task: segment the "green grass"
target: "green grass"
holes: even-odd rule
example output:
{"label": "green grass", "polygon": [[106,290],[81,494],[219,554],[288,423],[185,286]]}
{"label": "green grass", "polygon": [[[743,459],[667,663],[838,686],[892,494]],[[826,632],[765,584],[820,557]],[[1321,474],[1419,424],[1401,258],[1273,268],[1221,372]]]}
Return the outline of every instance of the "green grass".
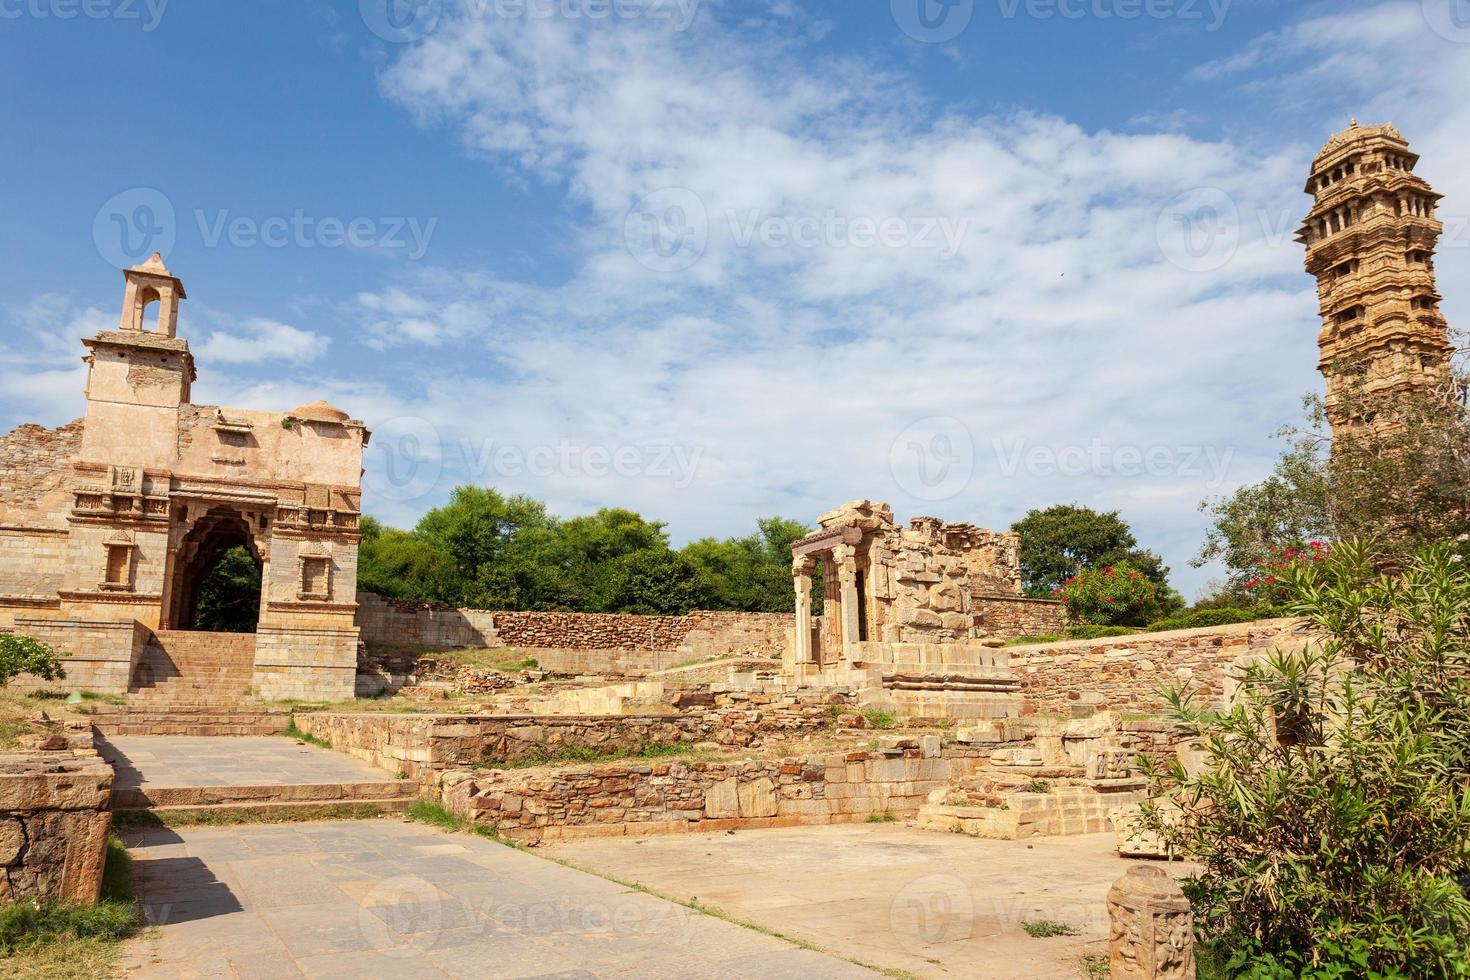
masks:
{"label": "green grass", "polygon": [[885,810],[880,812],[870,813],[866,819],[866,823],[887,823],[894,822],[898,819],[890,812]]}
{"label": "green grass", "polygon": [[1105,955],[1091,954],[1082,957],[1081,962],[1083,976],[1088,980],[1108,980],[1110,973],[1109,957]]}
{"label": "green grass", "polygon": [[281,734],[286,737],[305,742],[322,748],[331,749],[332,745],[329,740],[305,732],[298,728],[293,715],[288,724]]}
{"label": "green grass", "polygon": [[465,816],[453,813],[441,803],[421,797],[413,802],[405,814],[408,819],[454,833],[469,833],[501,843],[507,843],[500,835],[497,828],[491,824],[476,822]]}
{"label": "green grass", "polygon": [[1038,920],[1026,920],[1022,922],[1022,929],[1033,938],[1049,938],[1059,936],[1071,936],[1079,934],[1080,930],[1075,926],[1068,923],[1044,919]]}
{"label": "green grass", "polygon": [[1011,638],[1005,641],[1005,646],[1016,646],[1060,642],[1066,638],[1060,635],[1043,634],[1045,635],[1025,635]]}
{"label": "green grass", "polygon": [[62,978],[112,975],[119,942],[137,933],[146,924],[133,894],[129,859],[121,841],[114,837],[108,840],[100,899],[94,906],[56,901],[21,901],[0,903],[0,956],[8,978]]}
{"label": "green grass", "polygon": [[1036,779],[1031,781],[1025,786],[1024,791],[1030,793],[1051,793],[1051,784],[1043,780]]}
{"label": "green grass", "polygon": [[[125,704],[126,700],[122,695],[89,691],[81,691],[80,698],[84,701],[115,705]],[[58,700],[63,701],[71,696],[71,692],[56,690],[33,691],[30,696],[40,700]]]}
{"label": "green grass", "polygon": [[871,727],[882,730],[894,729],[898,723],[896,716],[891,712],[885,710],[869,708],[863,711],[862,715]]}
{"label": "green grass", "polygon": [[691,754],[694,747],[689,743],[654,741],[643,742],[636,748],[611,748],[569,745],[550,750],[543,747],[517,759],[484,763],[482,767],[489,769],[518,769],[570,764],[603,762],[632,759],[680,757]]}

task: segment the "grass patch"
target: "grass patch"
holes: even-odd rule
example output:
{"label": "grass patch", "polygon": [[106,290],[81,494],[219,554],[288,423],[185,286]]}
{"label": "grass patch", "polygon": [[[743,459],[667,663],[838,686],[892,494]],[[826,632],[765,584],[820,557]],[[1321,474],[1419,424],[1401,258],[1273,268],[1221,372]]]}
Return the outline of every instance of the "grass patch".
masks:
{"label": "grass patch", "polygon": [[875,729],[886,730],[896,728],[898,723],[896,716],[891,712],[885,710],[869,708],[863,711],[862,715],[870,726]]}
{"label": "grass patch", "polygon": [[390,814],[381,805],[373,803],[324,803],[320,805],[258,810],[247,805],[207,807],[197,809],[169,808],[154,810],[123,810],[113,812],[113,824],[120,827],[179,828],[202,826],[224,826],[254,824],[280,824],[328,820],[373,819]]}
{"label": "grass patch", "polygon": [[1096,954],[1090,954],[1082,957],[1081,964],[1083,976],[1089,980],[1108,980],[1110,973],[1110,965],[1108,956]]}
{"label": "grass patch", "polygon": [[494,825],[473,821],[469,817],[453,813],[441,803],[422,797],[413,802],[405,814],[408,819],[454,833],[468,833],[501,843],[506,843]]}
{"label": "grass patch", "polygon": [[133,895],[129,857],[120,840],[113,836],[108,841],[100,901],[89,906],[57,901],[19,901],[0,904],[0,953],[8,978],[63,978],[112,975],[119,942],[137,933],[146,923]]}
{"label": "grass patch", "polygon": [[330,741],[308,733],[298,728],[293,715],[288,723],[287,727],[281,732],[283,736],[305,742],[326,749],[332,749]]}
{"label": "grass patch", "polygon": [[1051,792],[1051,784],[1043,780],[1035,779],[1026,784],[1024,791],[1030,793],[1041,793],[1043,794]]}
{"label": "grass patch", "polygon": [[537,658],[526,656],[524,651],[513,648],[462,648],[456,650],[428,652],[422,655],[422,659],[437,659],[450,661],[463,667],[495,670],[508,673],[538,669],[539,665]]}
{"label": "grass patch", "polygon": [[885,810],[880,812],[870,813],[867,817],[865,822],[870,824],[895,822],[898,819],[890,812]]}
{"label": "grass patch", "polygon": [[1025,635],[1011,638],[1005,641],[1004,646],[1016,646],[1059,642],[1065,639],[1062,635],[1045,634],[1043,635]]}
{"label": "grass patch", "polygon": [[1027,934],[1033,938],[1048,938],[1060,936],[1071,936],[1079,934],[1080,930],[1075,926],[1068,923],[1044,919],[1037,920],[1023,920],[1022,927]]}
{"label": "grass patch", "polygon": [[[117,694],[88,691],[77,692],[82,701],[114,705],[121,705],[126,703],[126,699],[122,696]],[[29,697],[44,701],[64,701],[70,697],[72,692],[56,690],[43,690],[31,693]]]}
{"label": "grass patch", "polygon": [[482,766],[488,769],[516,769],[634,759],[679,757],[691,754],[693,750],[692,743],[666,742],[654,740],[645,742],[634,748],[605,747],[568,745],[553,749],[540,748],[525,756],[512,760],[489,762]]}

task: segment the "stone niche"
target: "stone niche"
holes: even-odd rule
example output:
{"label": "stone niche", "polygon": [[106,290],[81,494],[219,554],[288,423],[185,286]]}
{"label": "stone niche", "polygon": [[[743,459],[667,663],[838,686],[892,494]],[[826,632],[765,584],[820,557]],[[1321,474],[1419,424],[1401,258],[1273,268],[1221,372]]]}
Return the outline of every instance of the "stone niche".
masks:
{"label": "stone niche", "polygon": [[114,777],[113,769],[94,754],[68,752],[0,753],[0,872],[0,900],[49,899],[94,903],[100,892],[110,819],[109,807]]}

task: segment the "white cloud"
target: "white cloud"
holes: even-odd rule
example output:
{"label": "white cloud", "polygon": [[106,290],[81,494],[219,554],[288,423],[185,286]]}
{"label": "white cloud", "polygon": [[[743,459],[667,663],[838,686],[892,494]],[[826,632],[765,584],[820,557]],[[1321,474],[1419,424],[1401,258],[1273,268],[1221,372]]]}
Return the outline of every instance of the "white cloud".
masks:
{"label": "white cloud", "polygon": [[224,327],[210,329],[194,352],[200,361],[229,365],[256,365],[274,361],[308,363],[322,357],[332,338],[262,317],[249,317]]}

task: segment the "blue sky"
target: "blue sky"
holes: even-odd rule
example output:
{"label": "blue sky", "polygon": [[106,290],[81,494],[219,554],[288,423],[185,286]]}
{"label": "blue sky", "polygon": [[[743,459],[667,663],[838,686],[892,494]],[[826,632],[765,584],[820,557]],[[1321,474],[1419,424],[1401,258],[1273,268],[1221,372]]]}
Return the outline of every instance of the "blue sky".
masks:
{"label": "blue sky", "polygon": [[1263,476],[1279,447],[1269,433],[1297,416],[1301,395],[1317,389],[1315,292],[1291,235],[1309,202],[1302,189],[1312,154],[1350,118],[1398,124],[1425,158],[1420,169],[1447,198],[1439,275],[1451,324],[1467,322],[1465,209],[1470,206],[1470,6],[1459,0],[1279,4],[1255,0],[745,0],[366,0],[358,1],[0,0],[1,125],[8,134],[0,256],[10,285],[0,306],[0,431],[30,420],[55,426],[82,413],[79,338],[116,321],[122,262],[158,246],[190,292],[180,328],[201,359],[196,401],[281,410],[324,396],[372,426],[366,509],[404,526],[470,480],[536,496],[564,515],[620,504],[667,521],[674,539],[742,533],[770,513],[805,519],[857,496],[890,501],[897,511],[1005,527],[1031,507],[1073,501],[1122,512],[1192,597],[1213,572],[1188,568],[1205,526],[1198,501]]}

